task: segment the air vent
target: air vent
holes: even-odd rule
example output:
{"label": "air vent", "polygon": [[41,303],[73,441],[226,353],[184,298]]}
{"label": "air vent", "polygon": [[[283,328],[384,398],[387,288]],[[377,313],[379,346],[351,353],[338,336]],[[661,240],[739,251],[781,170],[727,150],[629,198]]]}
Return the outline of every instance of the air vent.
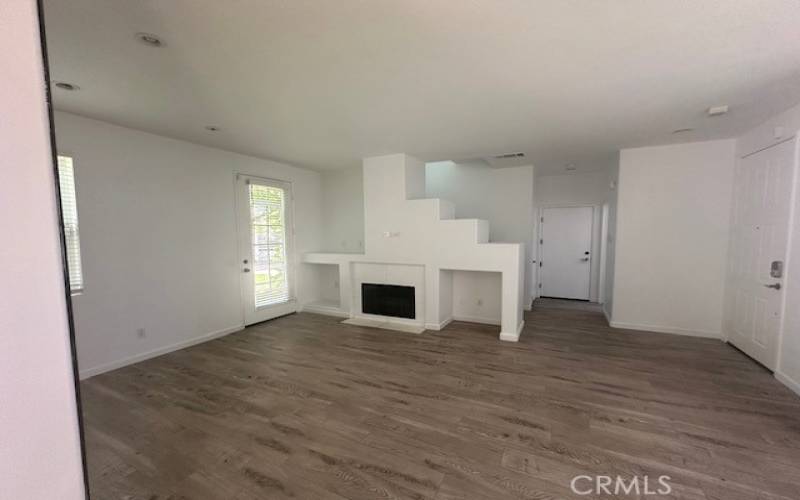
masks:
{"label": "air vent", "polygon": [[516,152],[518,153],[508,153],[494,156],[493,158],[496,159],[504,159],[521,158],[525,157],[525,154],[520,152]]}

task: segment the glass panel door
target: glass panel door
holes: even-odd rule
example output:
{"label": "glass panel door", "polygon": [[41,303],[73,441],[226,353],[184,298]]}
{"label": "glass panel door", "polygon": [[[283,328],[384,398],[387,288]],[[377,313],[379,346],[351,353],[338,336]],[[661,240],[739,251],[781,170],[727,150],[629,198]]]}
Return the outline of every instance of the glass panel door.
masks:
{"label": "glass panel door", "polygon": [[245,308],[245,324],[251,324],[295,311],[293,296],[292,213],[291,184],[284,182],[239,175],[237,182],[238,202],[240,218],[241,287]]}

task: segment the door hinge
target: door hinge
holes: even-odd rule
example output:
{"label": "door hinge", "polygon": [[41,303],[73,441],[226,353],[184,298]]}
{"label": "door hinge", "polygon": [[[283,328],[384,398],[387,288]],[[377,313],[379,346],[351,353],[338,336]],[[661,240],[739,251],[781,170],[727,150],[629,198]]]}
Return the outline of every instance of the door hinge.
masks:
{"label": "door hinge", "polygon": [[540,223],[541,221],[543,224],[544,220],[544,217],[541,217],[540,219]]}
{"label": "door hinge", "polygon": [[540,239],[539,242],[541,244],[543,244],[543,239]]}
{"label": "door hinge", "polygon": [[542,288],[542,284],[540,282],[538,285],[538,288],[542,289],[540,288]]}
{"label": "door hinge", "polygon": [[541,260],[539,263],[539,267],[542,267],[543,263]]}

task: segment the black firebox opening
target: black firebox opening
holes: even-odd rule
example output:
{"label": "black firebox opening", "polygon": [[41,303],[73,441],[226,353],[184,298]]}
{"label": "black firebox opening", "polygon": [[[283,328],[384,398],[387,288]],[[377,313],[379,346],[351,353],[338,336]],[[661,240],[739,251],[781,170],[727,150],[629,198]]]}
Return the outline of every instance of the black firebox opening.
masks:
{"label": "black firebox opening", "polygon": [[413,286],[405,286],[362,283],[362,313],[402,318],[415,319],[415,291]]}

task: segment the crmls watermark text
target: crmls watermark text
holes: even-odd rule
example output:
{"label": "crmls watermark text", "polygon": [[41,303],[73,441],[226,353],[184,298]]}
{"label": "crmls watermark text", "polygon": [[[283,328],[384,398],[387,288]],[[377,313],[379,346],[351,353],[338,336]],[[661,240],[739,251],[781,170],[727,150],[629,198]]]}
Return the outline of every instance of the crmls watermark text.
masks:
{"label": "crmls watermark text", "polygon": [[619,476],[596,475],[598,476],[580,475],[575,477],[570,481],[570,486],[573,492],[579,495],[605,494],[610,495],[669,495],[672,491],[670,476],[663,475],[653,478],[646,476],[636,476],[627,479]]}

